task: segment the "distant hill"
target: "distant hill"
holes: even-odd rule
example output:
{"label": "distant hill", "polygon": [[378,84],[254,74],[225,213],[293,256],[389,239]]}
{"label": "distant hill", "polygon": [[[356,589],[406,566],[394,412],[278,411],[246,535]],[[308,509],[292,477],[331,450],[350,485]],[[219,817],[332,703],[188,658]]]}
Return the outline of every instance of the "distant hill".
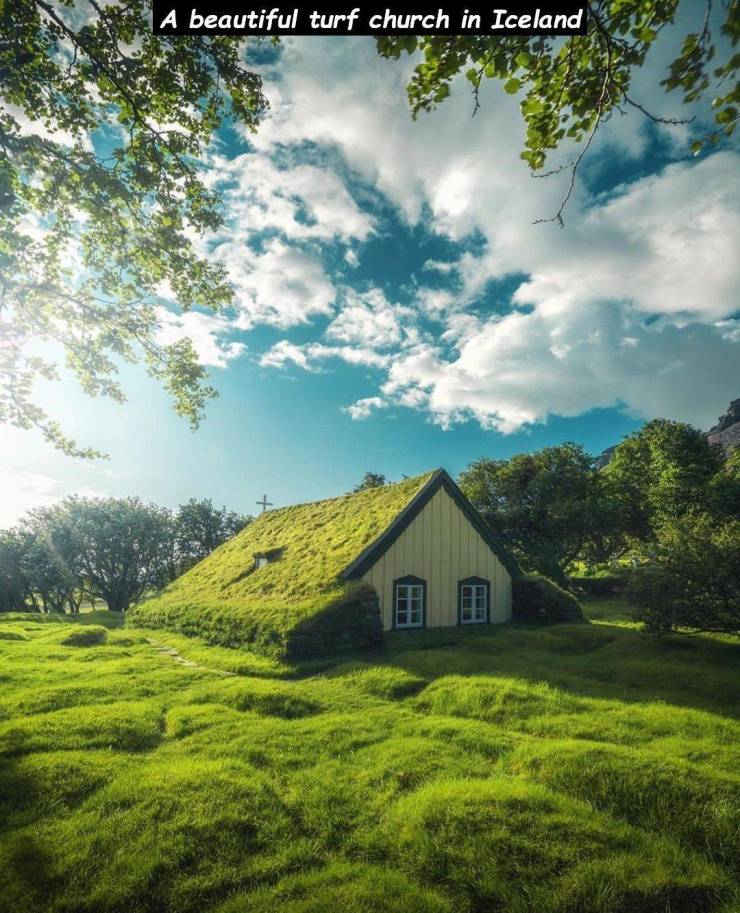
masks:
{"label": "distant hill", "polygon": [[[719,418],[717,423],[705,433],[711,444],[719,444],[725,451],[729,452],[740,445],[740,398],[733,401],[725,413]],[[604,450],[598,457],[596,461],[597,468],[601,469],[609,463],[616,447],[615,445]]]}

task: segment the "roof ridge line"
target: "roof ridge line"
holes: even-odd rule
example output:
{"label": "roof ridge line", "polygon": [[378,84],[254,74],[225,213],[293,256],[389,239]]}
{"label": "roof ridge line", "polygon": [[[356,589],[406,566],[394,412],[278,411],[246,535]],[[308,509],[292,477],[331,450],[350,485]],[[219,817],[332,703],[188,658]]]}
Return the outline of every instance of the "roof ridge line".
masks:
{"label": "roof ridge line", "polygon": [[522,573],[515,559],[496,538],[493,532],[485,523],[454,480],[444,468],[440,466],[387,527],[341,572],[340,577],[344,579],[356,579],[378,561],[423,509],[440,488],[444,487],[450,496],[493,553],[497,556],[508,572],[513,576],[518,576]]}
{"label": "roof ridge line", "polygon": [[287,510],[296,508],[307,507],[316,504],[324,504],[333,501],[337,501],[347,498],[356,496],[375,489],[387,488],[403,484],[431,473],[430,479],[425,482],[423,487],[438,473],[447,473],[443,468],[433,470],[428,470],[417,475],[408,477],[391,482],[358,491],[352,491],[326,498],[321,498],[313,500],[294,503],[261,512],[253,522],[255,522],[263,516],[270,514],[275,514]]}

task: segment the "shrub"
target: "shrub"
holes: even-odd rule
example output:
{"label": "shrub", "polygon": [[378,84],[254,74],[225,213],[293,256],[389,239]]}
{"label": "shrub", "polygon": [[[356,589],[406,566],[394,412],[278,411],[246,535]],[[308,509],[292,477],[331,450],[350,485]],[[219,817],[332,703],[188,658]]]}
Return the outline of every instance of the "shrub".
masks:
{"label": "shrub", "polygon": [[740,634],[740,520],[720,521],[707,514],[691,514],[663,527],[659,532],[655,566],[632,577],[627,595],[638,607],[648,630],[660,633],[678,630],[699,631]]}
{"label": "shrub", "polygon": [[92,625],[84,628],[73,629],[68,635],[61,640],[61,644],[67,646],[88,647],[102,645],[107,641],[108,633],[104,627],[96,625]]}
{"label": "shrub", "polygon": [[514,620],[521,621],[566,622],[581,622],[585,621],[581,606],[577,599],[547,578],[537,575],[530,575],[513,579],[512,585],[512,612]]}

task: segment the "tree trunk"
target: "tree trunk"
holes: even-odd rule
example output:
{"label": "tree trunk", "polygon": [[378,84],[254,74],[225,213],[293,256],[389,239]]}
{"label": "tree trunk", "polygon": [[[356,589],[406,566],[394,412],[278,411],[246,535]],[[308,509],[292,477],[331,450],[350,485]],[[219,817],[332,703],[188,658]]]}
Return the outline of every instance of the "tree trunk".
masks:
{"label": "tree trunk", "polygon": [[104,595],[110,611],[119,612],[123,612],[130,606],[130,601],[126,597],[122,597],[117,594],[111,594],[107,596]]}

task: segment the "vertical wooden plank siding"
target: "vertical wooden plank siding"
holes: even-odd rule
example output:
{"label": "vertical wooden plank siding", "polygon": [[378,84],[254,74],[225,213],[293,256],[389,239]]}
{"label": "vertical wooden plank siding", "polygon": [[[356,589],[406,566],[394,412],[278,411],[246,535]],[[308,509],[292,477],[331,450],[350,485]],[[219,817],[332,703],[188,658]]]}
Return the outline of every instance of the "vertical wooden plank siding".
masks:
{"label": "vertical wooden plank siding", "polygon": [[375,587],[379,597],[385,631],[392,628],[393,580],[411,574],[427,581],[427,627],[438,627],[458,625],[458,582],[472,575],[490,580],[491,623],[507,622],[511,617],[511,579],[508,572],[445,490],[441,487],[422,511],[381,558],[363,575],[363,579]]}

